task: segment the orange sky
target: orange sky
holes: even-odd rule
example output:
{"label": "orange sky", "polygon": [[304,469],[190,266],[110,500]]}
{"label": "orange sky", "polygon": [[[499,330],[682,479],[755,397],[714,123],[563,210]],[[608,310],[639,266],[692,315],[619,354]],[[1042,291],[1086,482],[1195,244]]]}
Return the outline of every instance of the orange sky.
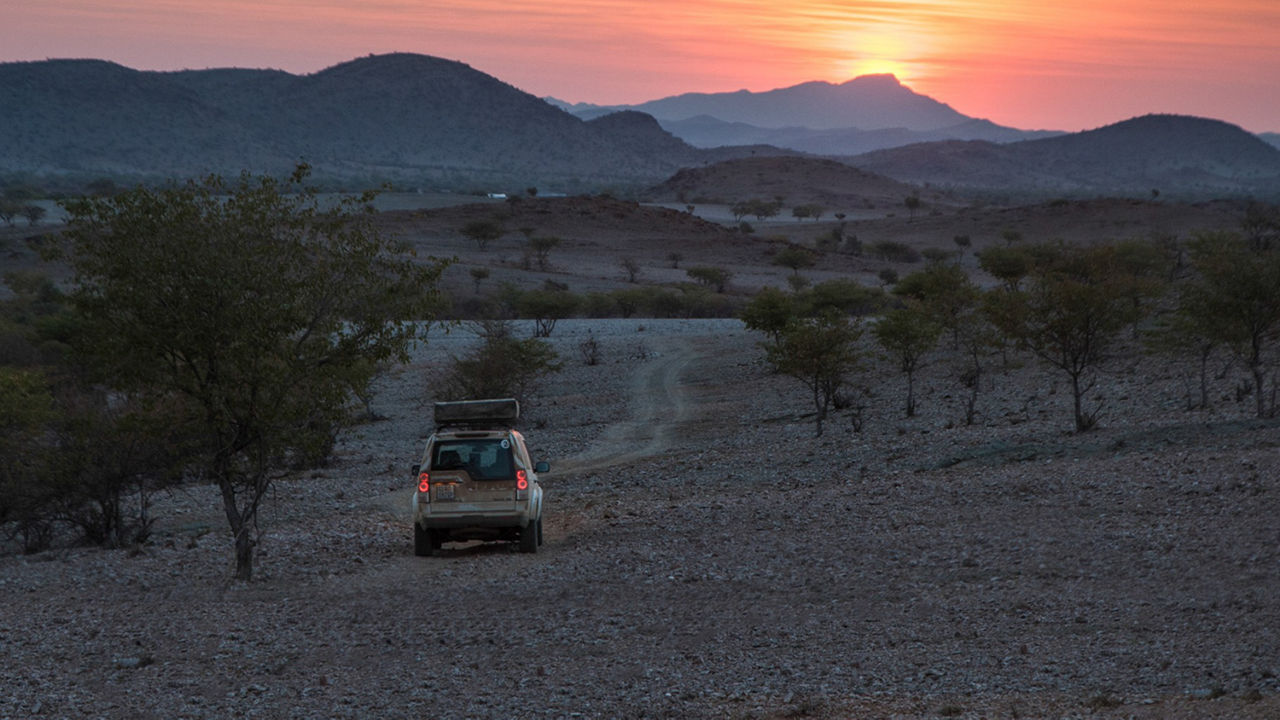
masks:
{"label": "orange sky", "polygon": [[531,93],[598,103],[633,103],[688,91],[766,90],[812,80],[840,82],[868,72],[893,72],[907,85],[966,114],[1021,128],[1088,129],[1154,111],[1220,118],[1254,131],[1280,131],[1280,0],[591,0],[520,2],[516,0],[0,0],[0,61],[72,57],[99,57],[137,68],[273,67],[304,74],[365,54],[407,50],[459,60]]}

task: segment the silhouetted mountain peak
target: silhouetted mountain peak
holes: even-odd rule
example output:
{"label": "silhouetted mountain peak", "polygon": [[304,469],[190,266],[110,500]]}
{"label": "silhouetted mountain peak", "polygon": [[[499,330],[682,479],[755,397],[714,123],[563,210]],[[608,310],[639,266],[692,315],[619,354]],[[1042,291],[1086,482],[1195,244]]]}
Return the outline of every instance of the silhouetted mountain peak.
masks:
{"label": "silhouetted mountain peak", "polygon": [[884,73],[882,74],[869,74],[858,76],[841,84],[840,87],[867,87],[890,88],[898,88],[905,87],[893,73]]}

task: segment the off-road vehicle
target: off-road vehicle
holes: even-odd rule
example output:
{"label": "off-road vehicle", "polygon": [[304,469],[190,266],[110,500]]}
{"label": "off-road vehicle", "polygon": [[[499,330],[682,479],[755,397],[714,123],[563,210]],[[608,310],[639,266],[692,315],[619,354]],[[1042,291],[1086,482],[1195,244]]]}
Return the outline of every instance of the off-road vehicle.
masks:
{"label": "off-road vehicle", "polygon": [[421,461],[413,469],[417,484],[412,499],[415,555],[431,556],[444,542],[474,540],[519,542],[520,552],[534,553],[542,542],[542,492],[537,473],[550,471],[547,462],[532,463],[523,436],[513,428],[519,416],[519,405],[515,398],[434,403],[435,432],[429,437]]}

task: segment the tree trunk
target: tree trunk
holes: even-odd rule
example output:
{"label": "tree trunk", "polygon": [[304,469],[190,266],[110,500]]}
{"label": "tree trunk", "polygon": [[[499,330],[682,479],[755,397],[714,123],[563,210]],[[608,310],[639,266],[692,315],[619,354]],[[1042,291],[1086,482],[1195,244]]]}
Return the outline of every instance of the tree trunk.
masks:
{"label": "tree trunk", "polygon": [[913,371],[907,371],[908,390],[906,404],[906,417],[913,417],[915,413]]}
{"label": "tree trunk", "polygon": [[248,582],[252,579],[254,542],[250,529],[247,524],[236,533],[235,544],[235,552],[236,562],[235,579],[244,582]]}
{"label": "tree trunk", "polygon": [[816,427],[815,436],[821,436],[823,432],[823,423],[826,409],[825,404],[821,401],[820,380],[815,378],[813,389],[813,397],[816,411]]}
{"label": "tree trunk", "polygon": [[1074,409],[1075,423],[1077,432],[1084,432],[1090,429],[1093,425],[1092,419],[1086,417],[1083,411],[1083,406],[1082,399],[1083,391],[1080,384],[1080,378],[1078,374],[1071,374]]}
{"label": "tree trunk", "polygon": [[1250,368],[1254,381],[1256,400],[1256,417],[1261,419],[1268,417],[1268,411],[1265,393],[1265,370],[1261,362],[1253,361]]}
{"label": "tree trunk", "polygon": [[1209,356],[1212,351],[1212,345],[1201,350],[1199,378],[1200,404],[1200,409],[1208,409],[1209,405],[1207,376]]}
{"label": "tree trunk", "polygon": [[252,579],[253,561],[253,554],[255,543],[252,533],[252,510],[247,508],[242,512],[237,503],[232,481],[224,476],[218,479],[224,505],[224,509],[234,540],[236,565],[235,580],[247,582]]}

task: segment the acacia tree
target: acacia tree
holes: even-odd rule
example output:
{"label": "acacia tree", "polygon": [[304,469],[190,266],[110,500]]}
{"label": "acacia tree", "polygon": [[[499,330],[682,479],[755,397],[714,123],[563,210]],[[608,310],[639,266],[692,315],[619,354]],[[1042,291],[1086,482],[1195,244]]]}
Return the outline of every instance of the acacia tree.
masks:
{"label": "acacia tree", "polygon": [[561,238],[554,236],[539,236],[529,238],[528,243],[528,249],[536,260],[539,269],[545,271],[549,263],[549,254],[553,249],[561,244]]}
{"label": "acacia tree", "polygon": [[773,265],[790,268],[794,274],[798,274],[801,269],[812,267],[816,261],[813,253],[805,248],[797,246],[788,246],[775,254],[772,260]]}
{"label": "acacia tree", "polygon": [[718,293],[724,292],[732,276],[731,272],[723,268],[707,266],[700,266],[687,269],[686,274],[692,279],[701,284],[714,289]]}
{"label": "acacia tree", "polygon": [[519,315],[535,320],[535,337],[550,337],[558,320],[570,317],[575,313],[580,305],[579,297],[565,290],[535,289],[521,293],[516,304]]}
{"label": "acacia tree", "polygon": [[1280,249],[1229,233],[1207,233],[1197,237],[1190,245],[1191,262],[1196,275],[1184,289],[1180,297],[1179,314],[1196,329],[1226,346],[1249,371],[1253,382],[1257,417],[1267,417],[1275,412],[1274,400],[1269,404],[1266,389],[1267,375],[1277,362],[1275,355],[1280,339]]}
{"label": "acacia tree", "polygon": [[794,297],[768,285],[758,292],[741,310],[740,317],[748,329],[766,333],[774,344],[779,342],[782,334],[797,315],[797,309]]}
{"label": "acacia tree", "polygon": [[845,315],[834,311],[826,311],[815,317],[799,318],[792,321],[777,341],[765,345],[767,360],[779,372],[801,381],[810,391],[816,412],[815,421],[815,433],[822,436],[824,420],[838,393],[844,385],[848,374],[858,368],[860,358],[856,343],[861,334],[861,329]]}
{"label": "acacia tree", "polygon": [[460,228],[459,232],[469,239],[476,243],[478,250],[485,251],[491,242],[498,239],[506,232],[500,222],[489,220],[476,220],[467,223]]}
{"label": "acacia tree", "polygon": [[1045,363],[1066,373],[1071,383],[1076,431],[1082,432],[1092,428],[1097,422],[1098,409],[1085,410],[1084,397],[1093,387],[1097,370],[1109,356],[1118,333],[1138,316],[1140,305],[1133,302],[1135,280],[1119,260],[1115,246],[1103,245],[1069,250],[1059,245],[1037,246],[1028,256],[1033,259],[1026,289],[1001,289],[988,295],[986,306],[993,324],[1003,333],[1028,348]]}
{"label": "acacia tree", "polygon": [[915,414],[914,374],[922,365],[925,356],[936,347],[942,329],[917,302],[903,307],[886,312],[874,326],[873,331],[877,341],[907,378],[907,389],[905,410],[908,418]]}
{"label": "acacia tree", "polygon": [[369,194],[324,209],[302,185],[308,169],[303,165],[288,182],[242,175],[234,182],[215,176],[157,190],[139,188],[111,197],[66,202],[70,259],[77,277],[73,300],[89,322],[85,349],[106,382],[120,392],[162,399],[173,406],[174,421],[198,439],[183,458],[189,472],[217,483],[233,538],[237,580],[251,580],[260,504],[273,480],[327,455],[337,429],[350,418],[352,394],[366,390],[379,362],[407,358],[407,349],[438,307],[437,282],[446,262],[414,260],[402,246],[381,237],[372,223]]}

